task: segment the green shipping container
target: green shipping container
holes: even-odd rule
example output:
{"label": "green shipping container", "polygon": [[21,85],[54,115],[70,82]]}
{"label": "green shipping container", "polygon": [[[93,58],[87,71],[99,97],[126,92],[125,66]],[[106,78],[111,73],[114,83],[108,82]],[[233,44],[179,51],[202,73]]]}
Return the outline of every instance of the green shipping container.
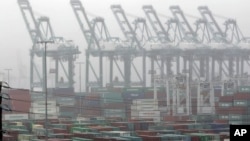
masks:
{"label": "green shipping container", "polygon": [[224,108],[228,107],[232,107],[233,105],[233,103],[231,102],[220,102],[219,105],[219,107],[223,108],[224,106]]}
{"label": "green shipping container", "polygon": [[231,89],[233,90],[225,90],[224,93],[226,95],[234,95],[235,94],[237,90],[235,89]]}
{"label": "green shipping container", "polygon": [[72,140],[73,141],[94,141],[91,139],[81,138],[77,137],[73,137]]}
{"label": "green shipping container", "polygon": [[71,129],[71,133],[79,133],[88,132],[92,129],[87,128],[77,127],[72,127]]}
{"label": "green shipping container", "polygon": [[102,103],[119,103],[123,102],[123,99],[121,93],[113,93],[109,92],[107,93],[101,93],[101,99]]}
{"label": "green shipping container", "polygon": [[127,136],[125,137],[121,137],[124,138],[129,139],[131,141],[141,141],[143,140],[139,137],[133,136]]}
{"label": "green shipping container", "polygon": [[246,120],[249,119],[249,115],[245,115],[233,114],[229,114],[229,120],[232,121]]}
{"label": "green shipping container", "polygon": [[234,100],[233,102],[234,106],[244,106],[242,107],[250,106],[250,101],[248,100]]}
{"label": "green shipping container", "polygon": [[192,133],[188,134],[190,137],[194,136],[199,137],[199,141],[213,141],[211,140],[216,141],[220,141],[220,136],[217,134],[213,134],[199,133]]}
{"label": "green shipping container", "polygon": [[123,88],[123,92],[136,92],[134,91],[139,92],[144,92],[145,90],[145,88],[139,87],[136,87],[132,88]]}
{"label": "green shipping container", "polygon": [[246,92],[250,93],[250,86],[238,86],[239,93],[240,92]]}

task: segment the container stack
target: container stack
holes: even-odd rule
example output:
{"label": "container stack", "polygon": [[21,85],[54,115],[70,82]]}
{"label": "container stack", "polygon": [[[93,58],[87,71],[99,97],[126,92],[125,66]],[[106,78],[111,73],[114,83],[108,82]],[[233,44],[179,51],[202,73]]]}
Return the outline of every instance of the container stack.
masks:
{"label": "container stack", "polygon": [[160,113],[158,104],[158,100],[150,99],[135,99],[137,100],[133,100],[133,102],[131,106],[131,119],[153,119],[153,121],[158,122],[160,122]]}
{"label": "container stack", "polygon": [[53,88],[51,91],[52,95],[55,99],[60,108],[60,117],[67,118],[74,118],[77,111],[74,107],[76,102],[75,101],[74,89],[72,88]]}
{"label": "container stack", "polygon": [[102,114],[104,117],[113,118],[125,118],[126,114],[125,113],[125,106],[121,93],[113,92],[104,92],[106,93],[101,93],[101,104],[103,109],[101,110],[103,111]]}
{"label": "container stack", "polygon": [[226,92],[228,93],[224,96],[220,97],[219,104],[219,105],[216,111],[218,115],[218,119],[221,121],[225,121],[225,123],[234,124],[248,124],[250,123],[249,119],[250,109],[249,107],[250,103],[250,87],[248,86],[239,86],[238,89],[238,91],[235,91],[232,95],[232,92]]}
{"label": "container stack", "polygon": [[138,99],[143,99],[145,97],[144,90],[140,88],[124,88],[122,94],[122,96],[124,100],[125,107],[126,117],[129,117],[127,118],[131,117],[131,105],[133,101],[133,100]]}
{"label": "container stack", "polygon": [[[40,101],[35,101],[31,103],[30,112],[30,119],[37,120],[41,120],[45,119],[46,108],[45,105],[46,101],[42,100]],[[56,104],[56,101],[54,100],[48,100],[47,103],[47,107],[48,119],[57,119],[59,114],[59,108]]]}
{"label": "container stack", "polygon": [[101,116],[101,108],[100,95],[96,93],[91,93],[84,96],[85,97],[82,102],[82,104],[81,111],[82,109],[81,115],[88,116],[88,117],[92,117]]}

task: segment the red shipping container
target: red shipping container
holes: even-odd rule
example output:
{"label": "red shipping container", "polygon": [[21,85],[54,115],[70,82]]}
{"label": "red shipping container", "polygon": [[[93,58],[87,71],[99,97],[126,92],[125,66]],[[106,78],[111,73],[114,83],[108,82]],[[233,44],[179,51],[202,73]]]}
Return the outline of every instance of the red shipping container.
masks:
{"label": "red shipping container", "polygon": [[[157,92],[157,98],[158,100],[162,99],[166,99],[166,93],[162,92]],[[154,98],[154,92],[146,92],[144,96],[146,99],[150,99]]]}
{"label": "red shipping container", "polygon": [[227,107],[223,108],[219,107],[217,108],[216,109],[216,114],[223,115],[228,115],[232,109],[229,109],[233,107]]}
{"label": "red shipping container", "polygon": [[215,119],[213,123],[219,123],[228,124],[228,120],[216,119],[216,121]]}
{"label": "red shipping container", "polygon": [[183,124],[178,124],[180,125],[176,124],[178,125],[173,125],[174,130],[183,129],[187,129],[189,127],[187,125]]}
{"label": "red shipping container", "polygon": [[157,134],[157,132],[155,131],[136,131],[136,134],[139,136],[144,136],[142,135],[151,136],[156,136]]}
{"label": "red shipping container", "polygon": [[[3,103],[9,105],[10,102],[11,105],[10,106],[12,110],[13,115],[15,113],[19,114],[22,113],[29,113],[29,112],[31,105],[31,98],[29,90],[10,90],[5,92],[5,90],[3,90],[3,92],[8,93],[9,97],[13,100],[7,101],[3,101]],[[3,114],[9,112],[4,111],[3,110]],[[15,112],[16,111],[18,112]]]}
{"label": "red shipping container", "polygon": [[221,96],[219,99],[220,102],[232,102],[234,98],[232,97],[234,96],[229,95],[231,96]]}
{"label": "red shipping container", "polygon": [[248,113],[248,107],[230,107],[229,110],[229,114],[242,114],[247,115]]}
{"label": "red shipping container", "polygon": [[191,141],[200,141],[200,138],[196,136],[191,136]]}
{"label": "red shipping container", "polygon": [[161,141],[161,137],[157,136],[148,136],[144,135],[142,136],[138,136],[140,137],[144,140],[142,141]]}
{"label": "red shipping container", "polygon": [[62,139],[55,138],[51,139],[48,139],[48,141],[71,141],[71,139]]}
{"label": "red shipping container", "polygon": [[53,133],[57,134],[58,133],[65,133],[65,134],[69,132],[65,129],[55,128],[54,128],[52,129]]}
{"label": "red shipping container", "polygon": [[14,141],[15,140],[13,136],[8,135],[4,134],[3,137],[3,141]]}
{"label": "red shipping container", "polygon": [[250,100],[250,94],[240,93],[238,93],[234,95],[233,100]]}
{"label": "red shipping container", "polygon": [[118,103],[104,103],[103,106],[104,109],[120,109],[125,108],[125,104],[124,103],[120,103],[116,102]]}
{"label": "red shipping container", "polygon": [[197,133],[198,131],[199,130],[191,129],[176,129],[179,131],[184,134],[189,133]]}
{"label": "red shipping container", "polygon": [[108,137],[97,137],[92,139],[95,141],[118,141],[116,139]]}

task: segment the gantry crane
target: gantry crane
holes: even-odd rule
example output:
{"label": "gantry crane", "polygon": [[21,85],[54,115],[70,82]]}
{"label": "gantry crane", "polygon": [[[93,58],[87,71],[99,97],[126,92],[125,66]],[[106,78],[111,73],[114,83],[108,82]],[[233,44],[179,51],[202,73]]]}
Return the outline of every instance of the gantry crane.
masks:
{"label": "gantry crane", "polygon": [[[76,58],[76,55],[80,53],[77,47],[71,42],[64,39],[65,38],[55,36],[54,32],[51,25],[48,17],[41,17],[38,19],[35,18],[32,8],[28,0],[18,0],[18,4],[19,6],[27,28],[33,44],[32,48],[30,51],[30,89],[33,90],[37,88],[44,90],[44,82],[45,84],[44,77],[45,74],[44,69],[46,66],[45,61],[44,48],[37,42],[42,41],[54,40],[53,46],[47,50],[47,56],[55,60],[55,68],[50,71],[55,73],[55,88],[73,88],[74,82],[73,78],[74,76],[74,62]],[[42,58],[42,66],[38,61],[39,58]],[[64,66],[67,65],[67,68]],[[43,70],[42,72],[39,70]]]}
{"label": "gantry crane", "polygon": [[[117,37],[113,37],[110,35],[103,18],[99,17],[94,18],[90,21],[85,10],[80,0],[71,0],[71,5],[73,9],[74,13],[77,18],[79,24],[86,40],[88,44],[88,48],[86,50],[86,87],[90,87],[92,83],[95,83],[97,87],[103,87],[103,64],[102,66],[103,57],[107,57],[109,60],[109,69],[110,73],[109,80],[109,87],[120,86],[128,87],[131,85],[137,85],[131,81],[131,67],[136,68],[136,66],[132,63],[131,65],[131,59],[130,55],[136,51],[136,48],[131,48],[132,46],[135,47],[132,42],[128,42],[122,41]],[[95,57],[99,57],[99,77],[96,73],[91,63],[90,58],[91,56]],[[91,70],[95,75],[96,81],[91,83],[88,78],[89,74],[89,65]],[[139,85],[145,85],[145,76],[141,77],[141,73],[136,70],[136,73],[140,80]],[[114,69],[117,68],[118,74],[124,80],[117,80],[118,76],[114,77]],[[118,62],[120,59],[124,64],[123,70],[121,68]],[[127,35],[128,38],[131,35]]]}
{"label": "gantry crane", "polygon": [[[227,40],[226,35],[220,27],[214,17],[211,11],[205,6],[199,6],[198,9],[202,17],[202,19],[197,20],[196,25],[197,23],[197,28],[196,32],[198,32],[202,30],[199,36],[200,36],[201,41],[202,41],[208,44],[213,49],[217,51],[211,51],[212,60],[211,77],[212,80],[215,80],[215,63],[217,60],[219,67],[219,75],[220,77],[224,76],[221,74],[224,74],[226,78],[227,77],[233,76],[233,65],[234,57],[226,56],[225,58],[224,54],[226,54],[230,49],[233,45]],[[228,50],[228,51],[224,51],[225,47],[230,47],[226,49]],[[228,64],[224,61],[228,59]]]}
{"label": "gantry crane", "polygon": [[[158,46],[153,46],[150,48],[152,49],[147,51],[147,56],[150,57],[151,61],[151,71],[155,71],[155,63],[160,69],[160,74],[161,78],[168,77],[172,75],[173,75],[173,63],[175,59],[176,61],[176,74],[180,73],[180,51],[173,42],[174,41],[170,39],[168,31],[165,28],[161,21],[152,5],[145,5],[144,7],[143,5],[143,10],[155,34],[158,42],[156,42]],[[151,78],[153,78],[154,73],[151,73]]]}
{"label": "gantry crane", "polygon": [[[139,41],[134,29],[128,20],[128,19],[126,16],[124,11],[120,5],[113,5],[112,4],[111,9],[121,29],[123,34],[126,39],[125,45],[127,50],[127,54],[123,56],[125,72],[125,86],[134,86],[139,84],[139,86],[145,86],[146,84],[146,55],[144,47],[142,46],[140,41]],[[135,61],[134,60],[138,58],[141,58],[142,69],[142,73],[139,73],[135,65],[134,64]],[[131,66],[140,80],[139,82],[133,82],[131,79]]]}
{"label": "gantry crane", "polygon": [[[86,50],[86,89],[87,93],[89,91],[89,87],[102,87],[103,85],[103,55],[101,51],[101,47],[95,33],[93,28],[87,15],[80,1],[78,0],[71,0],[70,2],[72,7],[74,11],[74,13],[80,26],[82,32],[84,36],[88,46]],[[93,54],[94,54],[99,57],[99,76],[96,72],[96,69],[94,69],[90,60],[90,55]],[[95,81],[90,82],[89,79],[89,78],[90,71],[89,66],[95,77]],[[83,18],[84,20],[84,21],[82,20]]]}

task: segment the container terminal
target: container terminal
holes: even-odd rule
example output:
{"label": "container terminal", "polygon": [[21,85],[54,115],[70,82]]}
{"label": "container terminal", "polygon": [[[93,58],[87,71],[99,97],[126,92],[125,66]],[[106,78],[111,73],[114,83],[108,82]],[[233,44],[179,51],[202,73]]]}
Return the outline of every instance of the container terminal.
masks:
{"label": "container terminal", "polygon": [[[72,9],[72,14],[77,22],[83,39],[86,44],[85,51],[81,52],[75,43],[55,34],[52,26],[49,17],[35,17],[30,0],[17,0],[17,4],[33,45],[30,50],[30,89],[3,89],[2,92],[7,94],[8,99],[3,99],[2,104],[6,107],[2,114],[2,125],[4,132],[3,141],[134,141],[229,141],[229,135],[230,125],[245,125],[250,124],[250,86],[248,73],[250,64],[250,40],[241,31],[235,19],[224,19],[224,25],[217,23],[217,17],[209,7],[205,6],[196,7],[200,15],[192,25],[189,18],[179,5],[169,6],[170,18],[162,17],[152,5],[142,5],[141,9],[145,16],[141,17],[129,16],[128,9],[123,9],[121,5],[111,5],[110,9],[119,27],[119,31],[123,37],[116,37],[110,34],[111,25],[107,25],[103,17],[89,15],[87,6],[79,0],[69,0],[68,4]],[[76,92],[74,86],[75,80],[75,68],[76,62],[80,54],[85,54],[84,66],[84,78],[85,84],[80,86],[85,87],[85,92]],[[47,86],[47,73],[54,73],[54,87]],[[54,60],[53,69],[47,69],[46,59]],[[47,42],[49,47],[46,51]]]}

